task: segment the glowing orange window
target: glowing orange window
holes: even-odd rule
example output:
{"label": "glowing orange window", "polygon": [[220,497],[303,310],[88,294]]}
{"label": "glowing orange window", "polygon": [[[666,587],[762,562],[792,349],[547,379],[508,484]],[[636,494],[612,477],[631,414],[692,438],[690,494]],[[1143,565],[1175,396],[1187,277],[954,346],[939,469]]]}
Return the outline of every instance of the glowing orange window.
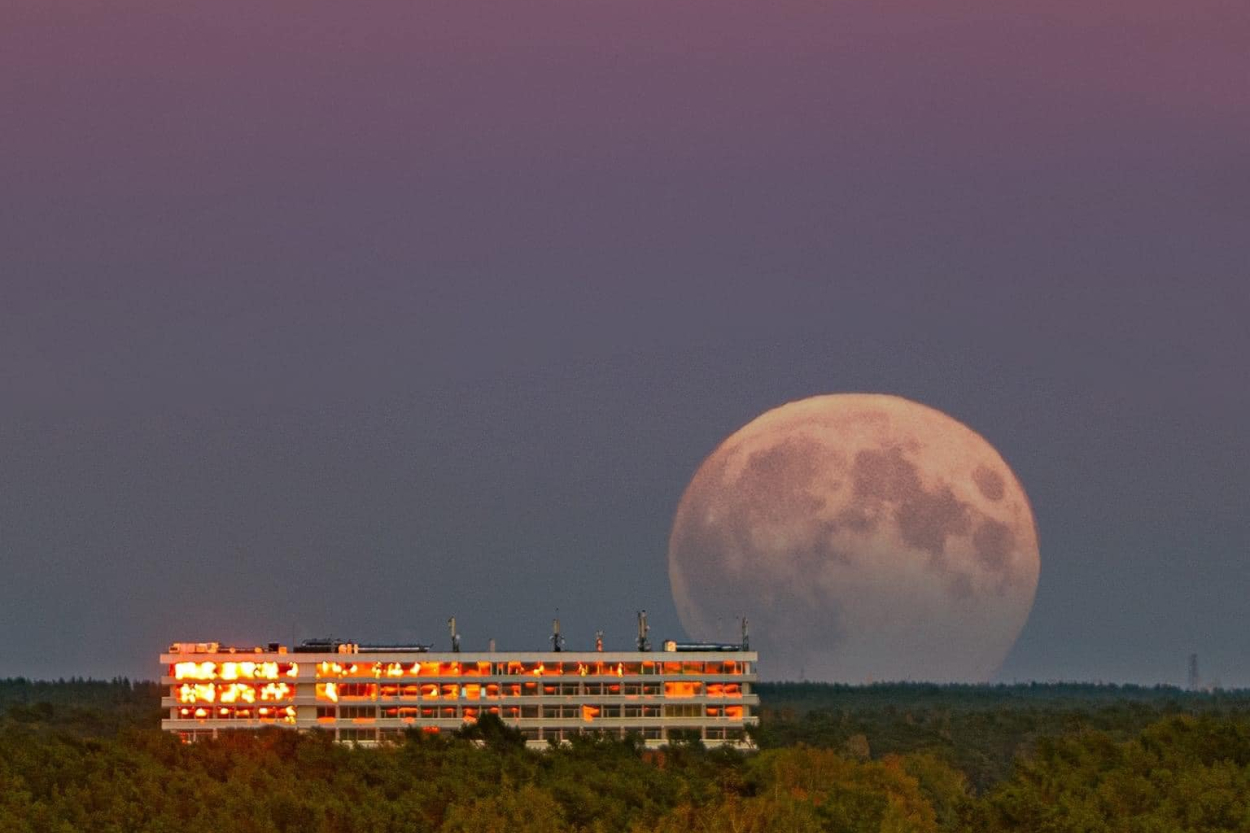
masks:
{"label": "glowing orange window", "polygon": [[672,681],[665,683],[665,696],[672,698],[681,698],[696,697],[701,693],[702,685],[700,682]]}

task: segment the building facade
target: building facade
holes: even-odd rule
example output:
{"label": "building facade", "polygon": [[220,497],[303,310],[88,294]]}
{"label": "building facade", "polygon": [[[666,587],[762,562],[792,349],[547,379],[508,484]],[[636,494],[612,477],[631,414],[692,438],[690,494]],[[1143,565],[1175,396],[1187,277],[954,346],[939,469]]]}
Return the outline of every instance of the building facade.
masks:
{"label": "building facade", "polygon": [[177,643],[162,657],[164,696],[162,728],[191,741],[229,730],[276,727],[333,733],[336,740],[370,745],[400,738],[405,731],[451,732],[491,712],[521,731],[529,745],[539,747],[586,732],[602,732],[614,737],[635,733],[651,748],[679,738],[699,737],[708,745],[750,746],[745,729],[757,723],[758,696],[754,694],[757,654],[746,650],[671,649],[660,652],[547,652],[431,653],[418,646],[373,648],[347,643],[290,649],[273,643],[266,648],[226,648],[214,643]]}

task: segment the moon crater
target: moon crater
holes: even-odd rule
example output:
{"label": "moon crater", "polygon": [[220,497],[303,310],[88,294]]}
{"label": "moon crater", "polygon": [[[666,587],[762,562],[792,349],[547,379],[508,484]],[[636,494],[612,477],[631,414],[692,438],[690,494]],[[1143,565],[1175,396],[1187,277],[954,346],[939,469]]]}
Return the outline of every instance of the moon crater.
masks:
{"label": "moon crater", "polygon": [[679,615],[692,638],[727,639],[736,615],[749,615],[764,674],[772,678],[981,680],[994,674],[1026,620],[1037,585],[1040,558],[1032,513],[1021,485],[1002,458],[982,437],[947,415],[897,396],[844,394],[810,398],[767,412],[725,440],[700,467],[679,504],[670,541],[669,570]]}

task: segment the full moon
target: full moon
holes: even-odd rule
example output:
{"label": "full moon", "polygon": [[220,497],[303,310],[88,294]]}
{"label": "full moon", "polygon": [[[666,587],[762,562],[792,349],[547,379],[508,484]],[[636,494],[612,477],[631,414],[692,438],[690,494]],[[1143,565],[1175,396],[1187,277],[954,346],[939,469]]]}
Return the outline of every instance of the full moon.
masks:
{"label": "full moon", "polygon": [[766,412],[726,439],[699,468],[679,503],[669,544],[669,574],[679,617],[692,639],[728,641],[736,636],[738,616],[751,619],[751,647],[760,651],[760,671],[766,678],[859,682],[897,680],[984,681],[995,675],[1030,613],[1039,575],[1039,548],[1033,515],[1022,485],[997,451],[981,435],[935,409],[892,395],[840,394],[807,398]]}

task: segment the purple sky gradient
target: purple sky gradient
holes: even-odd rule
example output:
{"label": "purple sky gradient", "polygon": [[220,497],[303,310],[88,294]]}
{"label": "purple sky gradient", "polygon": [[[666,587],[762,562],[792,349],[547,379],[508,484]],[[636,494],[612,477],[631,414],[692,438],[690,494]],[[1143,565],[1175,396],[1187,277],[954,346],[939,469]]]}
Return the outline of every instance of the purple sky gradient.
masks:
{"label": "purple sky gradient", "polygon": [[0,675],[154,674],[153,657],[172,638],[261,640],[322,635],[439,640],[446,615],[458,613],[467,644],[538,649],[557,604],[572,644],[604,627],[610,645],[627,643],[636,606],[651,609],[658,634],[681,634],[667,586],[664,551],[676,501],[697,465],[728,434],[771,406],[819,392],[896,392],[945,410],[988,437],[1022,477],[1039,519],[1043,564],[1037,605],[1003,677],[1182,681],[1190,650],[1224,683],[1250,685],[1250,430],[1250,7],[1237,2],[660,2],[179,2],[0,2],[0,569]]}

